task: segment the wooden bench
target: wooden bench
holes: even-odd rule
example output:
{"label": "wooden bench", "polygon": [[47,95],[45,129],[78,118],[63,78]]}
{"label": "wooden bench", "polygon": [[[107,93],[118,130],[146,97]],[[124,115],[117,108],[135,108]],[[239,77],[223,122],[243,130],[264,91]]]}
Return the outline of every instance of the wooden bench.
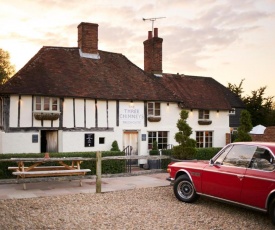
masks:
{"label": "wooden bench", "polygon": [[[56,170],[64,170],[67,168],[64,166],[39,166],[32,168],[32,171],[41,171]],[[17,171],[19,171],[19,169],[16,165],[16,167],[8,167],[8,170]],[[28,169],[28,167],[24,167],[24,170]],[[76,164],[75,166],[72,167],[77,168]]]}
{"label": "wooden bench", "polygon": [[[44,167],[36,167],[45,169],[46,167],[50,167],[52,168],[47,168],[50,169],[55,169],[53,170],[47,171],[43,170],[37,171],[18,171],[12,172],[12,174],[17,176],[17,178],[21,178],[40,177],[61,176],[70,176],[79,175],[84,176],[86,173],[92,171],[89,169],[76,169],[66,170],[60,169],[60,167],[59,166],[57,170],[54,168],[53,168],[50,166],[48,166]],[[13,169],[13,167],[9,167],[12,170],[17,170],[18,168],[19,167],[14,167],[16,169]],[[24,190],[26,190],[26,186],[24,182],[23,185]],[[82,186],[82,181],[80,178],[80,186]],[[52,167],[57,167],[55,166],[54,166]]]}

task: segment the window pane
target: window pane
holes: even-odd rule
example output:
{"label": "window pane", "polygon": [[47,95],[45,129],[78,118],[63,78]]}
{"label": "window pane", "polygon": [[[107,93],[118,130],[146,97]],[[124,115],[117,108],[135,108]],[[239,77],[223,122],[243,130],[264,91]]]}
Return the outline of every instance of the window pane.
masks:
{"label": "window pane", "polygon": [[155,103],[155,108],[156,110],[160,110],[160,103]]}
{"label": "window pane", "polygon": [[149,115],[153,116],[154,114],[153,109],[148,109],[148,115]]}
{"label": "window pane", "polygon": [[50,98],[48,97],[44,97],[44,110],[47,111],[50,109]]}
{"label": "window pane", "polygon": [[58,106],[58,102],[57,98],[52,98],[52,111],[57,111]]}
{"label": "window pane", "polygon": [[154,104],[151,102],[149,102],[148,105],[148,109],[153,109],[154,108]]}
{"label": "window pane", "polygon": [[41,97],[36,97],[35,111],[36,110],[41,110]]}
{"label": "window pane", "polygon": [[155,116],[160,116],[160,110],[155,110]]}
{"label": "window pane", "polygon": [[199,110],[199,119],[203,119],[203,110]]}
{"label": "window pane", "polygon": [[209,110],[205,110],[204,112],[205,114],[204,115],[204,119],[209,119],[210,115],[210,114]]}

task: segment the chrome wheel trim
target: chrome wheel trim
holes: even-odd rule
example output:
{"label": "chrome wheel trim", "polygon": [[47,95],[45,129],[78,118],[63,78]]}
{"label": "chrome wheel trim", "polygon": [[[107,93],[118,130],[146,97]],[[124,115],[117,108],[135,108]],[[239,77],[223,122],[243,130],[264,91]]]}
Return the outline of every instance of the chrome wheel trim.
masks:
{"label": "chrome wheel trim", "polygon": [[181,198],[182,197],[184,199],[188,199],[192,198],[192,197],[194,194],[194,189],[192,183],[188,181],[182,181],[178,184],[177,189],[177,191]]}

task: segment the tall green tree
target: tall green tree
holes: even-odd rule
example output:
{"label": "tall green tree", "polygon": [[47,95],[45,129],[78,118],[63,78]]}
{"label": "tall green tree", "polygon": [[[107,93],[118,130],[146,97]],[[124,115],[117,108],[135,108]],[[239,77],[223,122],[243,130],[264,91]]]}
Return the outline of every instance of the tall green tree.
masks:
{"label": "tall green tree", "polygon": [[251,141],[252,139],[249,133],[252,129],[253,127],[251,122],[251,118],[250,114],[247,110],[243,110],[241,113],[240,122],[240,126],[238,128],[238,135],[236,139],[235,138],[235,142],[242,141]]}
{"label": "tall green tree", "polygon": [[243,86],[242,86],[245,79],[242,79],[239,85],[228,83],[228,89],[229,89],[234,93],[240,98],[242,99],[242,94],[244,93],[243,88]]}
{"label": "tall green tree", "polygon": [[269,126],[268,121],[268,117],[270,114],[272,110],[273,98],[275,97],[271,96],[267,97],[264,96],[266,88],[267,87],[261,87],[257,90],[252,91],[252,95],[247,97],[243,98],[243,102],[245,103],[247,109],[251,115],[252,124],[255,126],[259,124],[261,124],[265,126]]}
{"label": "tall green tree", "polygon": [[4,84],[15,72],[15,68],[10,62],[10,56],[8,52],[0,48],[0,84]]}
{"label": "tall green tree", "polygon": [[274,96],[265,96],[265,92],[267,87],[261,87],[257,90],[253,90],[250,95],[243,96],[243,85],[244,79],[242,79],[239,85],[228,83],[228,89],[229,89],[234,93],[240,97],[240,98],[244,103],[246,107],[246,110],[250,113],[252,125],[255,126],[261,124],[265,126],[270,126],[275,125],[275,112],[274,101],[273,103]]}

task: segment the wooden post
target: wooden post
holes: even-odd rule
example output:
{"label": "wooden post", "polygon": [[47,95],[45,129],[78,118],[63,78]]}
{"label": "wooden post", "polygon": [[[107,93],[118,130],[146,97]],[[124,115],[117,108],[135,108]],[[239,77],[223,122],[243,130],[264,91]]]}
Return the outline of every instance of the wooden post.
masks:
{"label": "wooden post", "polygon": [[101,193],[101,174],[102,160],[102,156],[101,152],[97,152],[96,155],[96,193]]}

